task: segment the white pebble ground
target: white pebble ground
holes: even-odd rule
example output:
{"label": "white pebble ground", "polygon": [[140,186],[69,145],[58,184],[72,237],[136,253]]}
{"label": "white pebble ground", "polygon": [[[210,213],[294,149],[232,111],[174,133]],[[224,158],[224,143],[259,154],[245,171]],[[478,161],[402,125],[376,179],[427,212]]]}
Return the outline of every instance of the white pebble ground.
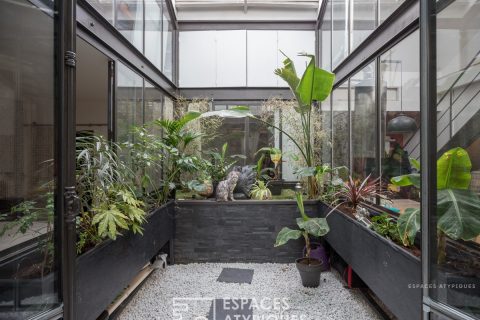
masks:
{"label": "white pebble ground", "polygon": [[[135,295],[119,316],[120,320],[154,319],[163,320],[204,320],[208,314],[212,300],[222,298],[243,298],[252,299],[253,309],[253,317],[247,319],[239,318],[240,320],[364,320],[382,319],[358,290],[345,288],[336,272],[323,272],[320,288],[304,288],[301,284],[298,272],[294,264],[244,264],[206,263],[168,266],[166,270],[158,270],[147,280],[143,286]],[[240,284],[222,283],[216,281],[223,267],[254,269],[254,276],[251,284]],[[274,306],[273,302],[278,300],[282,301]],[[181,303],[186,303],[186,307],[182,308]],[[174,313],[174,303],[176,309],[178,313]]]}

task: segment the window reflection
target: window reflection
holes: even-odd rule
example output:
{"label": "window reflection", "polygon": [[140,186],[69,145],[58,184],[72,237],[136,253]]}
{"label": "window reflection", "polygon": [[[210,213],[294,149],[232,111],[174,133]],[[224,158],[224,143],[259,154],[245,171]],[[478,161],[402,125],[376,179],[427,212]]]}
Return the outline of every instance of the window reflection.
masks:
{"label": "window reflection", "polygon": [[349,167],[350,161],[349,141],[350,139],[350,124],[348,100],[349,93],[348,92],[348,82],[345,82],[332,92],[333,132],[332,142],[333,156],[333,167],[344,166]]}
{"label": "window reflection", "polygon": [[162,62],[162,71],[165,76],[171,80],[173,80],[173,67],[174,63],[173,56],[174,58],[173,49],[173,27],[171,19],[166,3],[164,1],[163,8],[163,17],[162,21],[163,25],[162,34],[163,41]]}
{"label": "window reflection", "polygon": [[332,7],[330,0],[326,6],[325,12],[321,26],[320,30],[321,38],[320,49],[321,59],[321,68],[330,71],[332,70],[332,60],[331,62],[332,54],[332,11],[331,13]]}
{"label": "window reflection", "polygon": [[143,99],[142,95],[143,79],[137,74],[119,62],[117,66],[116,115],[116,141],[121,142],[132,141],[131,130],[134,125],[143,125]]}
{"label": "window reflection", "polygon": [[127,40],[133,44],[140,52],[143,52],[143,24],[144,20],[143,15],[143,0],[117,0],[115,3],[115,10],[116,15],[115,18],[115,27],[119,30],[121,34],[125,36]]}
{"label": "window reflection", "polygon": [[380,15],[379,13],[380,23],[381,23],[393,13],[405,0],[378,0],[379,1]]}
{"label": "window reflection", "polygon": [[321,154],[322,154],[321,158],[323,164],[332,164],[332,156],[331,135],[332,125],[331,120],[332,114],[331,99],[330,97],[321,103],[321,112],[322,130],[324,130],[326,134],[325,140],[320,143],[321,147],[322,145]]}
{"label": "window reflection", "polygon": [[332,14],[332,68],[335,69],[344,59],[348,55],[349,51],[349,47],[348,20],[348,0],[332,0],[333,13]]}
{"label": "window reflection", "polygon": [[352,127],[352,154],[353,158],[352,169],[352,175],[354,178],[363,179],[376,171],[376,146],[377,142],[376,125],[377,114],[376,110],[375,85],[375,63],[371,63],[350,79],[350,111],[352,115],[351,123]]}
{"label": "window reflection", "polygon": [[145,80],[144,97],[144,122],[149,123],[155,120],[162,118],[163,98],[163,92],[149,82]]}
{"label": "window reflection", "polygon": [[[430,241],[436,244],[432,259],[431,273],[433,282],[450,285],[442,287],[438,286],[431,291],[435,299],[476,317],[480,317],[480,196],[480,38],[480,1],[454,1],[437,15],[437,146],[438,150],[437,173],[437,213],[432,219],[437,227],[430,236]],[[453,161],[449,171],[444,171],[443,166],[446,161]],[[444,178],[449,172],[457,179],[455,183]]]}
{"label": "window reflection", "polygon": [[0,319],[26,319],[53,308],[59,303],[54,234],[57,211],[54,204],[54,193],[56,181],[54,160],[55,152],[54,116],[55,106],[55,55],[56,49],[54,8],[44,4],[37,2],[38,7],[28,1],[20,0],[0,1],[0,11],[3,15],[0,24],[0,151]]}
{"label": "window reflection", "polygon": [[416,31],[383,54],[380,58],[380,81],[382,132],[383,142],[381,146],[383,155],[381,167],[384,186],[388,186],[391,193],[392,203],[386,205],[391,209],[400,213],[404,212],[406,208],[420,208],[420,189],[413,186],[400,187],[392,186],[390,181],[392,177],[418,172],[411,164],[412,158],[414,162],[420,160],[420,106],[419,67],[419,33]]}
{"label": "window reflection", "polygon": [[145,3],[145,55],[160,71],[162,68],[162,6],[160,0],[146,0]]}
{"label": "window reflection", "polygon": [[377,0],[350,0],[353,1],[353,33],[351,34],[352,40],[352,46],[351,51],[352,51],[369,36],[376,27]]}

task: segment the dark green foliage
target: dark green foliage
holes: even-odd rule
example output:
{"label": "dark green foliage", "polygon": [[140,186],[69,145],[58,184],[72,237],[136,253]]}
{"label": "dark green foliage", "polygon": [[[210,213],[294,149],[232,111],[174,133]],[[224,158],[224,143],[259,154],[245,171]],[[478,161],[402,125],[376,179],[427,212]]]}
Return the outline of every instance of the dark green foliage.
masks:
{"label": "dark green foliage", "polygon": [[381,215],[375,216],[371,218],[372,225],[372,229],[379,234],[397,243],[401,243],[397,227],[396,221],[391,217],[387,214],[383,214]]}

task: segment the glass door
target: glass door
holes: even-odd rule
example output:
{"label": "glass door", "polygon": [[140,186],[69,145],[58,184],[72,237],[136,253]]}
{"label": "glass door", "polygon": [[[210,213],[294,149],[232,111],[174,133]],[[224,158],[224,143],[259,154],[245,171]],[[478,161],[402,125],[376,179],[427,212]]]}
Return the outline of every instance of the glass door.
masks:
{"label": "glass door", "polygon": [[437,124],[436,201],[434,205],[436,213],[432,218],[433,229],[429,232],[432,251],[430,271],[432,285],[431,296],[436,302],[455,309],[468,316],[480,319],[480,18],[480,0],[459,0],[452,3],[436,14],[436,62]]}
{"label": "glass door", "polygon": [[56,136],[55,108],[57,100],[55,61],[57,42],[55,25],[58,12],[54,1],[0,0],[0,11],[2,15],[0,22],[0,178],[0,319],[26,319],[37,316],[59,306],[61,301],[59,287],[60,282],[58,238],[60,227],[58,223],[61,210],[56,206],[57,170],[58,166]]}

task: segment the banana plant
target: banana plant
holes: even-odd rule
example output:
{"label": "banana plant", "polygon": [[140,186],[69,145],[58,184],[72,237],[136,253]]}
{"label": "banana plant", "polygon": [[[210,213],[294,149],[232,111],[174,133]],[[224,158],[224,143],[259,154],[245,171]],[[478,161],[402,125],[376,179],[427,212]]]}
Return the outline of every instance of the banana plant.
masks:
{"label": "banana plant", "polygon": [[326,218],[312,218],[308,216],[305,212],[303,200],[303,196],[301,192],[296,192],[296,200],[299,210],[301,217],[297,218],[296,220],[299,230],[296,230],[285,227],[278,233],[276,240],[275,247],[277,247],[286,244],[290,240],[294,240],[298,239],[303,236],[306,246],[306,258],[310,259],[311,245],[309,236],[320,237],[326,235],[330,229]]}
{"label": "banana plant", "polygon": [[[314,151],[312,137],[312,114],[314,102],[322,102],[329,96],[332,90],[335,78],[334,74],[320,68],[315,65],[315,56],[301,52],[300,56],[311,58],[306,69],[301,78],[298,77],[293,61],[289,57],[285,56],[282,67],[275,69],[274,73],[284,80],[290,88],[297,102],[295,109],[299,117],[302,127],[303,142],[298,141],[281,128],[259,118],[253,115],[250,111],[248,107],[241,106],[225,110],[213,111],[204,113],[201,117],[209,117],[213,116],[237,118],[248,117],[275,129],[287,136],[297,148],[307,167],[312,167],[315,165],[314,160]],[[308,192],[309,198],[316,198],[318,194],[317,184],[313,175],[308,178]]]}
{"label": "banana plant", "polygon": [[[477,237],[480,233],[480,199],[477,194],[468,189],[471,181],[471,161],[467,151],[461,148],[453,148],[442,155],[437,162],[437,209],[438,261],[442,264],[445,260],[446,235],[454,240],[463,240],[468,241]],[[404,245],[408,246],[413,244],[416,234],[421,229],[420,218],[421,214],[420,209],[409,208],[400,216],[397,222],[399,234]],[[399,186],[412,186],[420,187],[418,174],[411,174],[402,176],[391,178],[392,184]]]}

